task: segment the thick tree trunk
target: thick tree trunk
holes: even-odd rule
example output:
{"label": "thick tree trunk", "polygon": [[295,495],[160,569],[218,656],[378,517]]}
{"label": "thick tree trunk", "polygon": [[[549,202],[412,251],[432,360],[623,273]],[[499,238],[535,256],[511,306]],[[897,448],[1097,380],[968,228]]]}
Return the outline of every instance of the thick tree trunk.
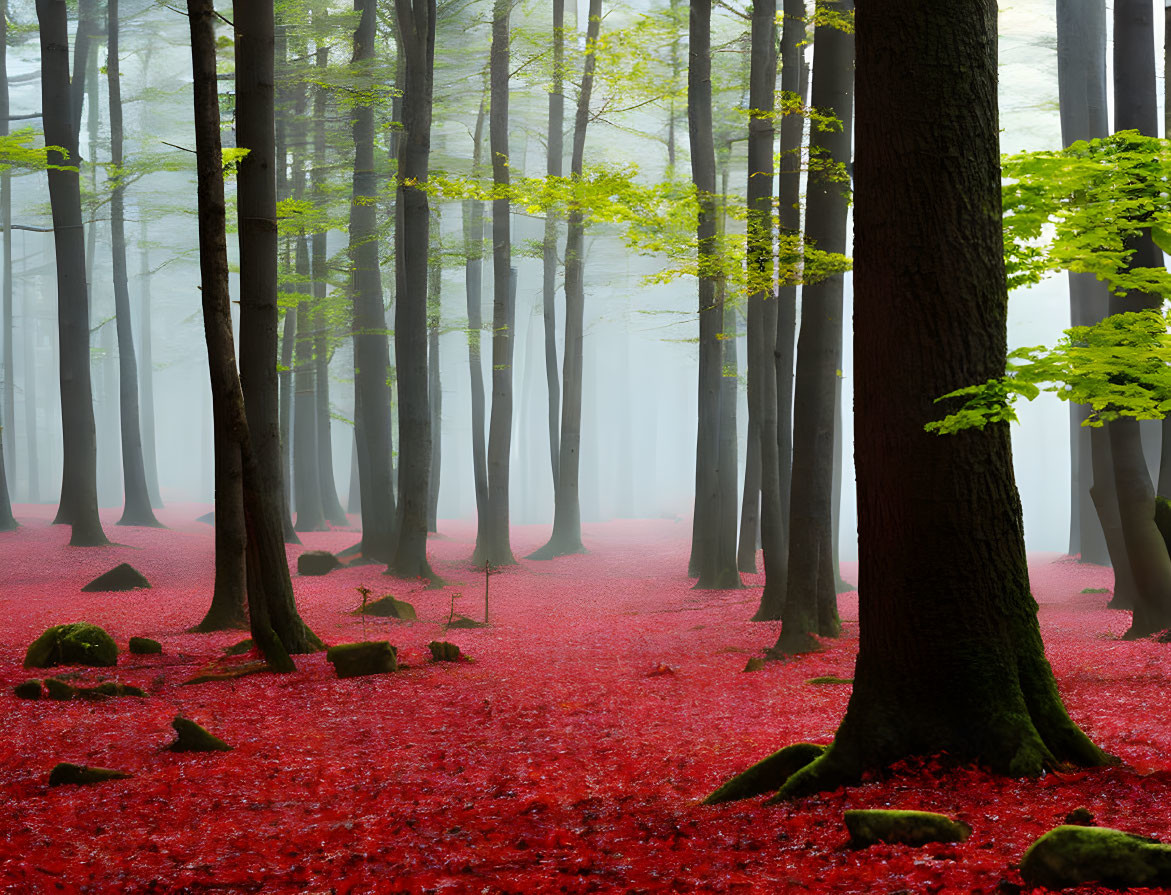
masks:
{"label": "thick tree trunk", "polygon": [[396,0],[397,21],[405,72],[402,110],[403,134],[399,145],[397,201],[400,225],[396,229],[396,262],[395,349],[398,395],[399,442],[397,543],[388,571],[402,577],[436,580],[426,553],[432,432],[428,396],[427,335],[430,220],[429,200],[425,190],[429,168],[436,0]]}
{"label": "thick tree trunk", "polygon": [[[558,265],[556,244],[560,214],[556,208],[546,210],[542,257],[542,312],[544,328],[544,347],[548,405],[547,419],[552,479],[555,491],[559,481],[560,444],[559,433],[561,417],[560,402],[560,387],[556,340],[556,282]],[[553,54],[552,86],[549,92],[547,146],[547,177],[561,177],[563,173],[564,86],[565,0],[552,0],[553,28],[552,40]]]}
{"label": "thick tree trunk", "polygon": [[[249,527],[246,566],[252,636],[270,662],[282,668],[281,653],[307,652],[321,644],[297,615],[284,547],[282,518],[288,513],[281,479],[276,368],[277,338],[277,249],[274,99],[274,17],[272,0],[234,1],[237,145],[250,150],[239,166],[237,196],[240,242],[240,383],[245,402],[248,438],[241,444],[245,517]],[[222,345],[213,363],[222,362]]]}
{"label": "thick tree trunk", "polygon": [[[493,282],[492,397],[487,452],[488,492],[487,530],[478,534],[475,563],[497,566],[515,563],[510,544],[509,473],[513,411],[514,294],[511,248],[510,204],[508,198],[496,198],[492,204]],[[493,182],[499,188],[506,188],[510,182],[508,128],[509,90],[509,28],[510,3],[506,0],[495,0],[490,61],[490,82],[491,98],[489,124]]]}
{"label": "thick tree trunk", "polygon": [[[485,433],[485,399],[481,353],[482,337],[482,282],[484,233],[483,206],[478,200],[466,200],[462,207],[465,248],[465,284],[468,325],[468,349],[472,435],[471,440],[473,474],[477,519],[475,556],[482,556],[483,548],[481,541],[488,531],[488,487]],[[473,136],[472,174],[478,179],[481,175],[482,145],[485,104],[481,101]]]}
{"label": "thick tree trunk", "polygon": [[[3,308],[1,321],[3,344],[3,392],[0,396],[2,436],[0,444],[5,481],[15,477],[17,458],[15,447],[15,403],[13,337],[14,328],[13,300],[12,241],[11,232],[12,212],[11,172],[6,169],[0,172],[0,224],[3,228],[2,268],[1,275]],[[8,116],[10,107],[7,68],[7,0],[0,0],[0,136],[7,136],[9,132]]]}
{"label": "thick tree trunk", "polygon": [[139,407],[138,374],[132,326],[126,255],[123,171],[123,121],[120,88],[119,45],[119,0],[107,0],[108,28],[108,56],[107,60],[112,174],[115,180],[110,199],[112,263],[119,364],[118,368],[122,466],[125,499],[124,512],[118,524],[160,527],[151,507],[143,456]]}
{"label": "thick tree trunk", "polygon": [[53,219],[58,293],[59,354],[64,455],[61,504],[55,521],[72,524],[71,546],[96,546],[109,544],[98,516],[96,470],[96,438],[91,387],[89,321],[89,301],[85,270],[85,250],[80,199],[80,176],[78,170],[77,133],[70,95],[66,0],[37,0],[36,8],[40,27],[42,79],[42,104],[46,144],[66,149],[66,155],[50,149],[47,162],[58,167],[47,172]]}
{"label": "thick tree trunk", "polygon": [[996,97],[996,6],[991,0],[948,6],[928,0],[877,0],[859,5],[857,17],[857,131],[855,213],[855,402],[860,549],[860,642],[853,688],[844,719],[829,750],[786,781],[781,796],[798,796],[838,786],[907,756],[945,752],[956,761],[976,760],[1001,773],[1034,776],[1065,763],[1100,765],[1110,760],[1087,739],[1065,712],[1044,652],[1028,582],[1020,504],[1013,477],[1008,426],[1002,423],[944,438],[922,429],[941,412],[933,399],[959,386],[1001,375],[1005,364],[1007,303],[1003,272]]}
{"label": "thick tree trunk", "polygon": [[[789,539],[789,562],[782,632],[773,651],[783,655],[817,649],[815,635],[835,637],[840,629],[836,611],[836,574],[832,571],[833,525],[832,492],[836,414],[835,397],[842,353],[843,275],[804,285],[797,359]],[[828,131],[813,130],[810,151],[839,166],[850,162],[853,95],[853,35],[830,25],[819,25],[816,29],[811,103],[840,121],[842,127]],[[848,200],[846,185],[816,172],[810,178],[807,203],[806,240],[822,251],[844,253],[847,248],[846,219]],[[840,11],[851,12],[854,4],[849,0],[834,5]]]}
{"label": "thick tree trunk", "polygon": [[[379,261],[375,198],[379,194],[374,162],[374,110],[371,104],[360,104],[354,110],[353,137],[355,152],[350,227],[351,290],[354,304],[355,426],[358,449],[362,522],[362,555],[388,563],[393,556],[395,507],[391,474],[389,357]],[[361,16],[354,37],[354,65],[369,65],[373,59],[376,22],[375,0],[355,0],[354,8]]]}
{"label": "thick tree trunk", "polygon": [[[554,524],[549,541],[528,558],[541,559],[586,552],[581,540],[580,471],[584,350],[584,245],[585,225],[584,210],[576,204],[569,209],[565,253],[565,315],[563,391],[555,484]],[[570,176],[579,182],[584,172],[584,151],[596,61],[592,48],[598,38],[602,13],[600,0],[590,0],[586,38],[587,49],[575,117]]]}
{"label": "thick tree trunk", "polygon": [[437,203],[431,213],[428,279],[428,356],[428,390],[430,409],[431,450],[429,459],[430,469],[427,516],[427,532],[437,532],[437,524],[442,454],[442,390],[439,348],[442,323],[441,304],[443,256],[441,242],[441,224],[440,207]]}

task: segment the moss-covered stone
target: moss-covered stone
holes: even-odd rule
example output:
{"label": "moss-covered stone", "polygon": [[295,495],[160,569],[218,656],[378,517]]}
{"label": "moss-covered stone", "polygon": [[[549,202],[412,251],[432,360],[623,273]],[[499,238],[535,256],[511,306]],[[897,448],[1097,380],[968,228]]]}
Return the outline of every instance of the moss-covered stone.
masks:
{"label": "moss-covered stone", "polygon": [[1068,825],[1089,826],[1095,825],[1095,820],[1094,816],[1090,810],[1082,805],[1070,811],[1064,819],[1064,823]]}
{"label": "moss-covered stone", "polygon": [[85,785],[115,779],[129,778],[134,775],[127,772],[106,768],[83,766],[64,762],[56,765],[51,771],[49,779],[49,786],[68,785]]}
{"label": "moss-covered stone", "polygon": [[459,648],[456,644],[446,641],[432,641],[428,645],[433,661],[456,662],[460,660],[462,654]]}
{"label": "moss-covered stone", "polygon": [[297,573],[304,576],[319,576],[324,575],[341,566],[340,560],[332,553],[324,550],[309,550],[300,554],[297,561]]}
{"label": "moss-covered stone", "polygon": [[860,809],[844,811],[845,823],[851,835],[851,847],[864,848],[880,842],[895,843],[917,846],[933,842],[962,842],[971,834],[971,826],[943,815],[931,812],[885,809]]}
{"label": "moss-covered stone", "polygon": [[754,672],[762,670],[765,666],[765,662],[763,658],[759,657],[753,657],[748,660],[744,669],[742,670],[745,672]]}
{"label": "moss-covered stone", "polygon": [[71,664],[78,664],[103,667],[116,665],[118,649],[114,641],[100,626],[84,623],[71,623],[54,626],[48,629],[29,646],[24,662],[25,668],[40,668]]}
{"label": "moss-covered stone", "polygon": [[340,678],[395,672],[398,668],[396,648],[385,641],[368,641],[355,643],[342,644],[329,648],[326,653],[327,660],[334,666],[336,672]]}
{"label": "moss-covered stone", "polygon": [[1171,886],[1171,845],[1161,844],[1113,829],[1072,825],[1062,825],[1051,830],[1035,841],[1025,852],[1020,867],[1022,877],[1027,883],[1055,889],[1093,883],[1119,888]]}
{"label": "moss-covered stone", "polygon": [[38,679],[31,679],[14,686],[14,693],[17,698],[32,700],[38,700],[42,698],[43,692],[43,688],[42,681]]}
{"label": "moss-covered stone", "polygon": [[387,595],[367,604],[363,609],[359,609],[359,613],[373,616],[393,618],[411,621],[417,620],[417,615],[413,605],[405,601],[397,599],[391,595]]}
{"label": "moss-covered stone", "polygon": [[60,701],[65,701],[74,698],[76,691],[74,687],[68,683],[57,678],[50,678],[45,681],[46,690],[49,699]]}
{"label": "moss-covered stone", "polygon": [[96,578],[81,588],[82,592],[113,592],[152,588],[150,584],[143,574],[127,563],[123,563]]}
{"label": "moss-covered stone", "polygon": [[128,648],[130,653],[139,655],[158,654],[162,654],[162,646],[160,642],[149,638],[136,636],[129,639]]}
{"label": "moss-covered stone", "polygon": [[703,804],[716,804],[753,797],[776,791],[795,772],[811,762],[824,752],[825,746],[808,743],[796,743],[785,747],[762,760],[722,785],[703,800]]}
{"label": "moss-covered stone", "polygon": [[814,685],[825,685],[848,684],[853,684],[853,678],[844,678],[832,675],[824,675],[808,679],[806,683]]}
{"label": "moss-covered stone", "polygon": [[231,751],[233,747],[211,733],[197,723],[181,716],[176,716],[171,723],[177,734],[177,738],[168,748],[172,751],[180,752],[191,751],[207,752],[212,751]]}
{"label": "moss-covered stone", "polygon": [[476,629],[488,627],[488,623],[478,621],[462,615],[456,615],[446,624],[445,628],[466,629]]}
{"label": "moss-covered stone", "polygon": [[142,698],[146,696],[146,692],[137,686],[125,684],[115,681],[104,681],[94,686],[88,687],[74,687],[75,697],[92,701],[100,701],[110,698],[131,696]]}

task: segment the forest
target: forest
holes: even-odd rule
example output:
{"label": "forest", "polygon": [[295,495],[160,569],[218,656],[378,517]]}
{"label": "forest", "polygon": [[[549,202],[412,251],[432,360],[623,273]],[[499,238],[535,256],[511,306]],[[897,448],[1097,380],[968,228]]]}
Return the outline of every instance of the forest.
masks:
{"label": "forest", "polygon": [[1171,423],[1170,0],[957,0],[484,0],[0,0],[0,889],[15,892],[501,892],[974,893],[1171,892]]}

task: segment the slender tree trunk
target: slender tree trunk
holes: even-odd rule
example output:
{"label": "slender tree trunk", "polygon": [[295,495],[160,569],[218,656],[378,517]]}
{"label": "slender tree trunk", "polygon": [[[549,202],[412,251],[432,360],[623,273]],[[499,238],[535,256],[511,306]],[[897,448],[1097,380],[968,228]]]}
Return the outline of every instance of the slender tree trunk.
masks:
{"label": "slender tree trunk", "polygon": [[131,316],[126,256],[123,171],[123,125],[120,86],[119,47],[119,0],[107,0],[108,32],[107,76],[108,80],[112,176],[115,180],[110,197],[112,264],[119,361],[118,368],[122,466],[126,502],[119,525],[160,526],[152,510],[143,457],[139,408],[138,375]]}
{"label": "slender tree trunk", "polygon": [[50,149],[48,163],[59,167],[48,171],[50,200],[52,207],[58,292],[59,355],[64,456],[61,504],[55,521],[72,524],[71,546],[98,546],[108,544],[98,515],[96,471],[96,438],[91,390],[88,292],[85,273],[85,249],[82,222],[76,127],[72,110],[68,69],[68,44],[65,0],[38,0],[36,5],[40,29],[42,76],[42,104],[46,144],[65,149],[65,154]]}
{"label": "slender tree trunk", "polygon": [[[513,412],[513,367],[515,309],[512,290],[510,204],[508,198],[496,198],[492,204],[493,282],[492,398],[487,454],[488,494],[487,531],[478,534],[476,563],[497,566],[515,563],[510,544],[509,469]],[[490,82],[491,98],[489,123],[493,181],[498,188],[506,188],[510,182],[508,133],[509,93],[509,25],[510,3],[506,0],[495,0],[490,61]]]}
{"label": "slender tree trunk", "polygon": [[[488,532],[488,488],[485,434],[485,398],[481,355],[482,333],[482,279],[484,234],[483,205],[477,200],[466,200],[462,206],[465,245],[465,284],[468,325],[468,349],[472,436],[471,441],[473,474],[477,519],[475,556],[482,556],[485,545],[481,542]],[[481,175],[483,125],[485,117],[485,104],[482,100],[478,113],[473,138],[472,174],[478,179]]]}
{"label": "slender tree trunk", "polygon": [[[374,110],[371,104],[360,104],[354,109],[353,137],[355,152],[350,228],[351,289],[354,303],[355,427],[358,449],[362,527],[362,555],[388,563],[393,556],[395,507],[391,474],[389,358],[378,251],[375,197],[379,194],[374,162]],[[374,0],[355,0],[354,8],[361,16],[354,36],[354,65],[367,67],[374,58],[376,7]]]}
{"label": "slender tree trunk", "polygon": [[146,216],[140,206],[139,256],[140,260],[139,342],[140,346],[139,382],[142,444],[145,474],[152,507],[159,508],[163,507],[158,478],[153,385],[153,342],[151,328],[151,308],[150,271]]}
{"label": "slender tree trunk", "polygon": [[[555,492],[559,481],[559,468],[560,386],[557,360],[556,331],[556,303],[557,254],[556,244],[560,214],[557,209],[551,208],[546,211],[542,258],[543,271],[542,290],[542,304],[544,331],[545,365],[548,399],[548,431],[552,476]],[[564,55],[565,33],[564,12],[565,0],[552,0],[553,26],[553,70],[549,101],[547,144],[547,176],[560,178],[563,174],[564,86]]]}
{"label": "slender tree trunk", "polygon": [[40,503],[40,479],[38,455],[37,420],[37,395],[36,386],[37,376],[35,351],[31,349],[37,344],[39,326],[35,318],[36,300],[30,297],[30,290],[27,285],[22,290],[22,311],[24,344],[28,346],[24,352],[24,366],[23,386],[25,405],[25,425],[27,468],[28,475],[26,499],[29,503]]}
{"label": "slender tree trunk", "polygon": [[[561,413],[553,529],[549,542],[528,558],[541,559],[586,552],[581,540],[580,465],[584,349],[584,247],[585,221],[583,208],[576,203],[569,209],[565,255],[565,292],[566,308],[563,381],[563,402]],[[571,163],[571,178],[580,182],[584,169],[584,151],[596,61],[592,50],[598,39],[602,12],[600,0],[590,0],[586,39],[587,50],[576,112]]]}
{"label": "slender tree trunk", "polygon": [[437,532],[437,523],[442,455],[442,392],[439,349],[441,329],[441,300],[443,259],[441,241],[441,208],[437,203],[431,212],[428,282],[428,393],[430,401],[430,427],[431,433],[430,472],[427,517],[428,532]]}

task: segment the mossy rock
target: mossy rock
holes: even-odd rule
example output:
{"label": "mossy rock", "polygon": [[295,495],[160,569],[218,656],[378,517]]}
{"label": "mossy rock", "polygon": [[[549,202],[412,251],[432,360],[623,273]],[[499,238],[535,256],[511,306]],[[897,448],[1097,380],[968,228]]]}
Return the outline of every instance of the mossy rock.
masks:
{"label": "mossy rock", "polygon": [[17,698],[29,700],[38,700],[42,698],[43,692],[43,685],[41,680],[37,679],[30,679],[15,686],[13,692]]}
{"label": "mossy rock", "polygon": [[195,751],[201,752],[218,751],[231,751],[233,747],[211,733],[197,723],[177,715],[172,722],[172,726],[177,734],[177,738],[168,748],[172,751],[180,752]]}
{"label": "mossy rock", "polygon": [[149,638],[141,637],[130,637],[128,644],[128,649],[130,653],[139,655],[162,654],[162,646],[160,642]]}
{"label": "mossy rock", "polygon": [[224,653],[227,656],[236,656],[245,654],[253,650],[255,645],[253,639],[249,638],[225,648]]}
{"label": "mossy rock", "polygon": [[1027,848],[1020,865],[1021,875],[1027,883],[1054,889],[1097,883],[1115,888],[1171,886],[1171,846],[1112,829],[1072,825],[1061,825],[1044,834]]}
{"label": "mossy rock", "polygon": [[1067,825],[1090,826],[1095,826],[1095,817],[1089,809],[1083,806],[1079,806],[1071,810],[1066,816],[1063,823]]}
{"label": "mossy rock", "polygon": [[432,641],[428,645],[433,661],[438,662],[457,662],[461,659],[462,654],[459,648],[456,644],[446,641]]}
{"label": "mossy rock", "polygon": [[764,659],[760,657],[750,657],[743,670],[745,672],[756,672],[764,669],[765,665]]}
{"label": "mossy rock", "polygon": [[139,687],[114,681],[104,681],[93,686],[75,686],[58,678],[49,678],[44,683],[50,699],[64,701],[76,698],[91,701],[101,701],[117,697],[130,696],[145,698],[147,694]]}
{"label": "mossy rock", "polygon": [[806,683],[814,685],[825,685],[848,684],[853,684],[853,678],[844,678],[832,675],[824,675],[808,679]]}
{"label": "mossy rock", "polygon": [[129,778],[134,775],[127,772],[106,768],[83,766],[64,762],[58,764],[52,769],[49,779],[49,786],[68,785],[85,785],[115,779]]}
{"label": "mossy rock", "polygon": [[487,623],[478,621],[462,615],[457,615],[445,625],[446,628],[465,629],[476,629],[489,627]]}
{"label": "mossy rock", "polygon": [[114,641],[107,632],[98,626],[86,623],[72,623],[54,626],[48,629],[29,646],[24,662],[24,668],[41,668],[62,665],[77,664],[102,667],[108,667],[116,664],[118,650]]}
{"label": "mossy rock", "polygon": [[75,688],[68,683],[57,678],[49,678],[44,682],[49,700],[64,701],[72,699],[76,692]]}
{"label": "mossy rock", "polygon": [[825,751],[825,746],[809,743],[795,743],[781,749],[747,769],[722,785],[703,800],[703,804],[716,804],[749,798],[777,791],[790,776],[816,759]]}
{"label": "mossy rock", "polygon": [[197,517],[195,521],[206,524],[214,525],[215,521],[215,513],[212,511]]}
{"label": "mossy rock", "polygon": [[304,576],[319,576],[324,575],[341,566],[340,560],[332,553],[324,550],[310,550],[300,554],[297,560],[297,573]]}
{"label": "mossy rock", "polygon": [[110,592],[125,591],[144,588],[149,589],[151,585],[144,575],[127,563],[123,563],[96,578],[81,588],[82,592]]}
{"label": "mossy rock", "polygon": [[851,835],[851,847],[863,848],[882,842],[918,846],[933,842],[962,842],[971,834],[971,826],[938,813],[907,810],[879,809],[857,809],[844,812],[845,823]]}
{"label": "mossy rock", "polygon": [[408,602],[397,599],[391,595],[387,595],[367,604],[358,610],[358,614],[362,614],[380,617],[384,617],[412,621],[417,620],[417,615],[414,606]]}
{"label": "mossy rock", "polygon": [[342,644],[329,648],[326,653],[327,660],[333,665],[339,678],[345,678],[394,672],[398,670],[397,649],[386,641],[368,641],[355,643]]}

